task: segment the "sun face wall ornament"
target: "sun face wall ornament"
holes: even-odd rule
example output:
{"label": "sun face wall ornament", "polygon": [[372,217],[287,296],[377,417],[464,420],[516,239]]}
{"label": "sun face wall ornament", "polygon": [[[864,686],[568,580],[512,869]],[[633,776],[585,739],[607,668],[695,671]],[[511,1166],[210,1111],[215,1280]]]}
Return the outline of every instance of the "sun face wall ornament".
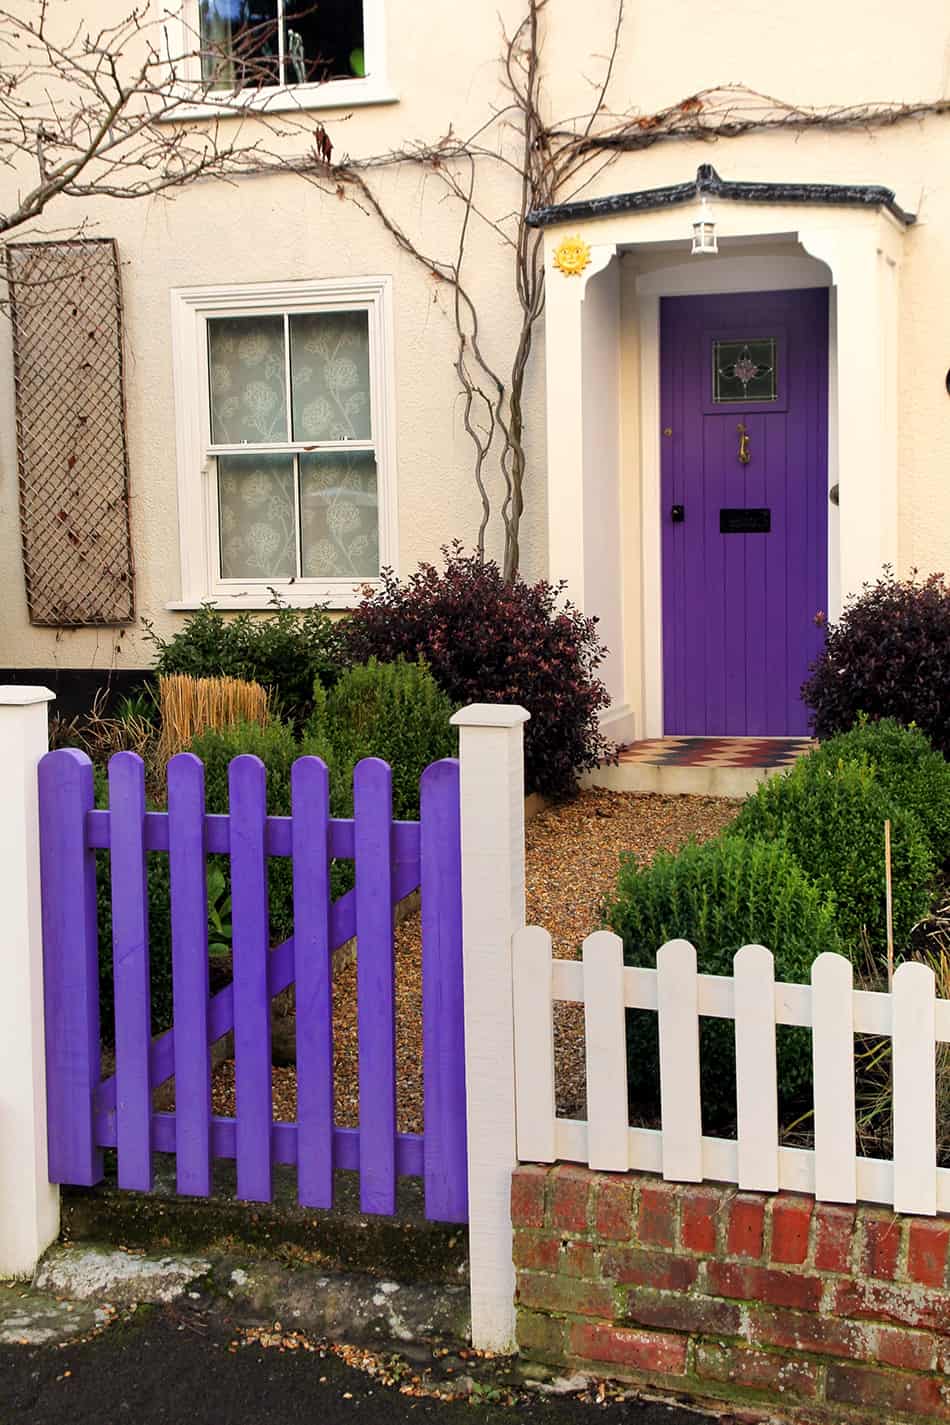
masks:
{"label": "sun face wall ornament", "polygon": [[564,238],[553,255],[553,266],[563,274],[567,276],[573,276],[580,275],[589,266],[591,259],[590,245],[578,236]]}

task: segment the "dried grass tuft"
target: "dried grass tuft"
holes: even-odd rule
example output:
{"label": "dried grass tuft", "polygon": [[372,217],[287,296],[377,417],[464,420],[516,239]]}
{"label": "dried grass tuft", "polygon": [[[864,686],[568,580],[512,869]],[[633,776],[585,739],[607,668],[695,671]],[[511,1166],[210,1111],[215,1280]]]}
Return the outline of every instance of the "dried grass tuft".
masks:
{"label": "dried grass tuft", "polygon": [[190,745],[195,736],[210,728],[222,728],[242,721],[266,725],[270,715],[268,692],[258,683],[228,677],[196,678],[185,675],[172,675],[159,678],[159,702],[162,728],[159,755],[163,763]]}

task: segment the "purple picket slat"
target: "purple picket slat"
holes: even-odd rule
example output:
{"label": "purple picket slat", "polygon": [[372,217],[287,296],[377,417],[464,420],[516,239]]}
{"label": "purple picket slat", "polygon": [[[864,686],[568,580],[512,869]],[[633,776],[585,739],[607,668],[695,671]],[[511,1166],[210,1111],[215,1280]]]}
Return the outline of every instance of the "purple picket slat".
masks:
{"label": "purple picket slat", "polygon": [[115,1014],[115,1032],[118,1186],[148,1192],[153,1187],[151,1131],[152,1094],[150,1071],[151,1013],[149,958],[147,868],[144,838],[145,798],[144,764],[137,754],[129,751],[116,753],[109,761],[109,789],[111,836],[110,863]]}
{"label": "purple picket slat", "polygon": [[100,1076],[100,1041],[95,853],[86,846],[85,823],[94,802],[92,763],[86,754],[74,749],[59,749],[43,756],[38,769],[39,794],[48,1142],[48,1174],[51,1182],[90,1186],[103,1179],[102,1153],[97,1147],[92,1101]]}
{"label": "purple picket slat", "polygon": [[266,808],[266,771],[259,758],[245,754],[234,759],[229,766],[230,844],[232,886],[232,928],[236,1104],[237,1196],[246,1200],[270,1201],[272,1196],[271,1155],[272,1095],[270,1000],[268,981],[269,917],[264,831]]}
{"label": "purple picket slat", "polygon": [[421,780],[421,836],[422,998],[424,1083],[424,1167],[425,1211],[428,1219],[464,1223],[468,1215],[461,876],[459,788],[459,763],[446,759],[426,767]]}
{"label": "purple picket slat", "polygon": [[296,1025],[298,1200],[302,1205],[329,1209],[333,1203],[333,1138],[334,1116],[332,967],[330,933],[329,773],[325,764],[317,757],[302,757],[293,764],[291,776],[293,825],[294,960],[296,985]]}
{"label": "purple picket slat", "polygon": [[174,1054],[177,1188],[181,1194],[209,1196],[212,1186],[211,1117],[211,1062],[209,1038],[209,985],[207,889],[204,838],[204,768],[198,757],[184,752],[170,759],[167,768],[169,853],[173,968]]}
{"label": "purple picket slat", "polygon": [[354,794],[360,1125],[360,1190],[362,1211],[391,1216],[396,1206],[395,1008],[392,882],[392,778],[390,768],[378,758],[361,760],[354,771]]}

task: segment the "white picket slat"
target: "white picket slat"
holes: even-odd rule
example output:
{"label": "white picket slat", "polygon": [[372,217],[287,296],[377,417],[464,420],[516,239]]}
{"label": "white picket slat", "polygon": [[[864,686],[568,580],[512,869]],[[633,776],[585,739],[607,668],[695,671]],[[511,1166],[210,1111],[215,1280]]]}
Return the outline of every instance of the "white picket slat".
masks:
{"label": "white picket slat", "polygon": [[893,1120],[894,1203],[895,1211],[934,1215],[937,1209],[935,1019],[935,978],[932,968],[919,962],[904,962],[895,972],[893,986]]}
{"label": "white picket slat", "polygon": [[553,1017],[553,965],[551,936],[545,929],[531,926],[520,929],[513,938],[513,1006],[515,1026],[515,1069],[517,1146],[519,1159],[531,1162],[552,1162],[556,1160],[556,1130],[555,1067]]}
{"label": "white picket slat", "polygon": [[698,991],[695,947],[685,940],[674,940],[661,947],[657,956],[657,989],[663,1157],[663,1175],[666,1180],[701,1181],[703,1176],[702,1151]]}
{"label": "white picket slat", "polygon": [[627,1171],[629,1164],[627,1139],[628,1121],[627,1065],[623,979],[623,946],[619,936],[607,931],[597,931],[586,938],[583,947],[588,1137],[588,1163],[591,1168],[610,1171]]}
{"label": "white picket slat", "polygon": [[778,1124],[774,962],[771,952],[761,945],[745,945],[734,956],[736,1069],[738,1136],[738,1184],[745,1189],[773,1192],[779,1189]]}
{"label": "white picket slat", "polygon": [[[810,986],[775,983],[773,958],[765,946],[746,946],[735,956],[733,977],[697,974],[695,949],[686,941],[671,941],[659,950],[656,969],[623,967],[621,941],[606,931],[587,938],[582,961],[552,960],[550,935],[534,926],[516,934],[513,960],[519,1158],[529,1161],[575,1160],[600,1170],[658,1172],[671,1181],[731,1181],[748,1190],[811,1192],[821,1201],[881,1203],[918,1216],[950,1211],[950,1169],[936,1166],[936,1045],[950,1040],[950,1001],[936,1000],[933,971],[914,961],[898,968],[892,993],[855,991],[850,961],[826,952],[814,961]],[[854,1034],[889,1036],[893,1039],[893,1160],[856,1156],[854,1072]],[[783,1147],[778,1144],[776,1037],[778,1025],[811,1026],[814,1079],[814,1149]],[[699,1015],[736,1020],[738,1139],[702,1137],[699,1044]],[[660,1050],[661,1129],[627,1126],[625,1007],[657,1012]],[[553,1007],[557,1001],[584,1003],[589,1121],[556,1118]]]}
{"label": "white picket slat", "polygon": [[813,1021],[812,1038],[814,1093],[815,1194],[824,1201],[851,1203],[856,1201],[853,981],[851,964],[844,957],[825,951],[812,964]]}

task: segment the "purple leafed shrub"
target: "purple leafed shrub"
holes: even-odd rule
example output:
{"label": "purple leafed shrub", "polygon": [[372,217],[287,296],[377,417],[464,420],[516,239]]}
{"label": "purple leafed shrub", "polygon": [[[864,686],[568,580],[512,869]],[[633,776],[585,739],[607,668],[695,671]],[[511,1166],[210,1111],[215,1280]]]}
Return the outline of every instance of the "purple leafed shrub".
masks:
{"label": "purple leafed shrub", "polygon": [[915,570],[908,580],[897,579],[889,568],[880,579],[847,604],[838,622],[828,628],[826,645],[801,693],[811,710],[815,733],[823,739],[853,727],[861,714],[872,720],[888,717],[906,725],[915,723],[945,755],[950,753],[950,591],[941,573],[918,582]]}
{"label": "purple leafed shrub", "polygon": [[389,663],[402,654],[409,659],[424,658],[441,689],[457,705],[475,702],[521,704],[532,716],[525,729],[526,789],[554,796],[571,793],[577,772],[595,766],[611,749],[599,731],[598,712],[609,705],[608,693],[595,674],[606,653],[596,634],[596,621],[561,600],[562,584],[506,582],[495,562],[481,563],[457,544],[443,549],[444,569],[423,563],[404,583],[385,570],[382,588],[365,599],[346,624],[349,659],[359,664],[373,657]]}

